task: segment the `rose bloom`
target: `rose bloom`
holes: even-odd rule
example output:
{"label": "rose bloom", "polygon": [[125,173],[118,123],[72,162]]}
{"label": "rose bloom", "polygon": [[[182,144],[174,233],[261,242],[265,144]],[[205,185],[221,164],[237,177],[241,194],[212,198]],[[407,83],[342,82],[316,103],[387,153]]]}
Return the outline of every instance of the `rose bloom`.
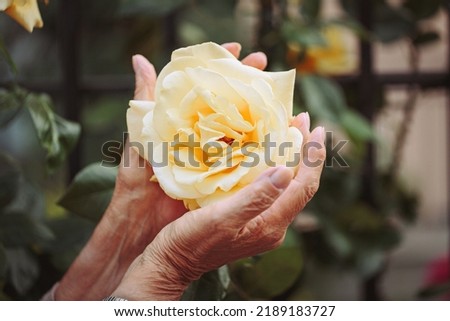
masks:
{"label": "rose bloom", "polygon": [[322,30],[322,35],[326,44],[324,45],[314,45],[304,48],[295,43],[288,44],[287,60],[289,64],[296,68],[297,72],[304,74],[316,73],[326,75],[336,75],[347,74],[355,70],[356,66],[356,60],[349,49],[350,44],[348,41],[349,32],[345,28],[336,26],[331,26]]}
{"label": "rose bloom", "polygon": [[213,203],[238,191],[253,181],[258,175],[269,167],[283,165],[297,168],[301,157],[300,152],[303,139],[301,132],[296,128],[290,126],[293,109],[293,92],[295,77],[295,70],[280,72],[265,72],[243,64],[224,48],[214,43],[205,43],[173,51],[171,61],[163,68],[157,80],[155,90],[155,101],[131,101],[126,115],[130,141],[134,148],[153,165],[154,177],[166,194],[175,199],[183,200],[186,207],[192,210]]}
{"label": "rose bloom", "polygon": [[[0,0],[0,11],[4,11],[10,16],[24,27],[27,31],[32,32],[34,27],[40,28],[44,25],[40,14],[38,5],[36,0]],[[49,0],[44,0],[46,4]]]}

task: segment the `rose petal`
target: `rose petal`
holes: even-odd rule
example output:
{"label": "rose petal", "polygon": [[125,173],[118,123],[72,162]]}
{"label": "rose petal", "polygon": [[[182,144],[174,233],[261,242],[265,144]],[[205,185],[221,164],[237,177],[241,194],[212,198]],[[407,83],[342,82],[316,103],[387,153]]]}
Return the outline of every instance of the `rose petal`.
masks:
{"label": "rose petal", "polygon": [[12,4],[13,0],[0,0],[0,11],[2,11],[9,7]]}
{"label": "rose petal", "polygon": [[224,58],[228,58],[236,60],[236,58],[227,50],[221,46],[215,43],[211,42],[208,42],[200,44],[191,46],[185,48],[181,48],[174,51],[171,58],[172,60],[179,59],[183,57],[194,57],[200,59],[198,60],[207,61],[211,59]]}
{"label": "rose petal", "polygon": [[[37,0],[28,0],[26,1],[12,1],[9,7],[7,7],[5,12],[24,27],[27,31],[32,32],[34,27],[42,28],[43,23],[37,2]],[[3,3],[2,7],[6,5]]]}
{"label": "rose petal", "polygon": [[287,115],[292,116],[293,114],[293,97],[295,81],[296,74],[294,69],[289,71],[279,72],[266,72],[271,77],[273,81],[272,86],[274,95],[283,105],[286,109]]}
{"label": "rose petal", "polygon": [[[139,153],[141,157],[148,160],[149,151],[148,150],[148,143],[150,138],[153,139],[153,137],[149,137],[149,135],[143,135],[144,124],[144,120],[145,116],[153,111],[155,105],[154,102],[146,101],[142,101],[132,100],[129,104],[130,107],[127,111],[127,125],[129,137],[129,140],[134,149]],[[137,145],[137,144],[141,144],[142,148]]]}
{"label": "rose petal", "polygon": [[162,166],[160,167],[154,167],[153,169],[154,173],[158,179],[159,184],[166,194],[175,199],[194,199],[199,198],[205,196],[202,194],[191,185],[185,184],[181,184],[176,181],[173,173],[171,167],[167,166]]}
{"label": "rose petal", "polygon": [[242,187],[243,186],[237,186],[229,191],[224,192],[226,191],[219,190],[215,191],[215,193],[209,195],[202,198],[198,198],[196,201],[200,207],[204,207],[209,205],[220,201],[230,197],[239,191]]}

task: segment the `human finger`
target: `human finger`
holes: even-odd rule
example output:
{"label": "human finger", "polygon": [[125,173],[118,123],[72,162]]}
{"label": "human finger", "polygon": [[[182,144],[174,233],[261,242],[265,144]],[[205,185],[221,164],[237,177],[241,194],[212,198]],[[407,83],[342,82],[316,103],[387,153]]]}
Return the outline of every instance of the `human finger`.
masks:
{"label": "human finger", "polygon": [[318,190],[320,183],[320,179],[326,155],[326,151],[324,143],[325,137],[325,131],[323,127],[316,127],[310,135],[307,143],[305,143],[303,157],[298,172],[284,193],[278,199],[274,205],[266,215],[265,219],[272,223],[277,224],[281,222],[286,226],[291,223],[295,217],[307,204]]}
{"label": "human finger", "polygon": [[153,65],[142,55],[134,55],[132,58],[132,63],[135,74],[135,87],[134,100],[154,100],[154,89],[156,82],[156,72]]}
{"label": "human finger", "polygon": [[229,198],[198,210],[198,216],[205,216],[209,217],[213,220],[225,222],[231,227],[240,228],[252,219],[260,214],[270,207],[275,201],[289,185],[293,177],[293,171],[283,166],[280,166],[274,169],[272,168],[269,169],[253,182],[249,185]]}
{"label": "human finger", "polygon": [[307,112],[301,113],[294,118],[291,124],[291,126],[293,126],[300,130],[303,136],[304,140],[304,142],[308,141],[308,140],[310,133],[310,119],[308,111]]}
{"label": "human finger", "polygon": [[250,54],[243,59],[242,58],[242,63],[249,66],[262,70],[264,70],[267,66],[267,56],[262,52],[255,52]]}
{"label": "human finger", "polygon": [[242,47],[239,43],[235,42],[229,42],[231,43],[226,43],[222,44],[222,48],[223,47],[226,49],[233,55],[237,58],[239,58],[239,57]]}

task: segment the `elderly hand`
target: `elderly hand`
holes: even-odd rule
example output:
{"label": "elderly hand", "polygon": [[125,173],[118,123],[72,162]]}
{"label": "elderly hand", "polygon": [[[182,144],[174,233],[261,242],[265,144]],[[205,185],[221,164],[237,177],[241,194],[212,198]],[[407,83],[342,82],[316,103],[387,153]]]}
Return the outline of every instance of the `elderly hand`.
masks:
{"label": "elderly hand", "polygon": [[[55,292],[55,300],[96,300],[104,298],[112,292],[117,286],[132,262],[143,252],[147,245],[151,242],[164,226],[178,218],[187,211],[182,202],[170,198],[161,189],[157,183],[148,183],[153,173],[151,167],[132,149],[126,144],[120,167],[112,200],[101,220],[88,243],[64,276]],[[156,73],[153,67],[144,57],[138,55],[133,57],[133,67],[136,75],[135,100],[152,100],[154,88],[156,81]],[[266,65],[266,56],[262,53],[253,53],[243,59],[243,63],[263,70]],[[238,58],[241,47],[236,42],[222,45]]]}
{"label": "elderly hand", "polygon": [[320,127],[309,133],[309,116],[304,113],[294,118],[293,125],[301,130],[305,138],[304,151],[304,159],[295,178],[292,170],[283,166],[269,169],[251,184],[230,198],[215,204],[189,212],[164,228],[133,263],[113,295],[131,300],[178,300],[190,282],[199,278],[203,273],[240,258],[251,256],[274,248],[282,243],[287,227],[317,191],[325,157],[324,129]]}

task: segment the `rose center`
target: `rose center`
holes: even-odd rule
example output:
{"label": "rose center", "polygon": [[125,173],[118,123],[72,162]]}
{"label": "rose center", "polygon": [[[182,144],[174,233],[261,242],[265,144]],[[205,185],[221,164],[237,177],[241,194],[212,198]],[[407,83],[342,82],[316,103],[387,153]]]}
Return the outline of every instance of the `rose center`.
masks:
{"label": "rose center", "polygon": [[224,136],[224,137],[221,138],[217,141],[221,141],[224,142],[228,145],[232,145],[235,140],[235,139]]}

